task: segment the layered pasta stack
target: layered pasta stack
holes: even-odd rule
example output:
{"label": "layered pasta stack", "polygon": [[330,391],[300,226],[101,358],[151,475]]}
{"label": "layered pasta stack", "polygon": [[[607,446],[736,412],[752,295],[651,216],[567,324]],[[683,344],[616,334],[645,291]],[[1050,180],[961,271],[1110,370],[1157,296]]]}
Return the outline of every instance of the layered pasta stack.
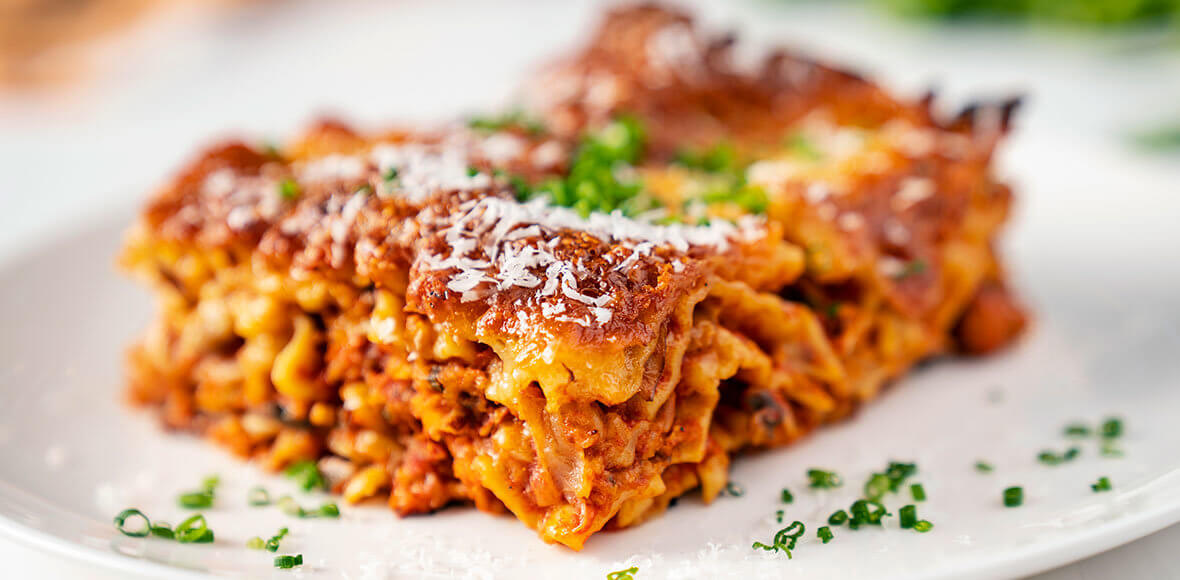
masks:
{"label": "layered pasta stack", "polygon": [[528,85],[523,111],[436,129],[363,133],[336,122],[322,122],[297,141],[277,150],[230,142],[206,151],[156,194],[128,235],[122,264],[157,293],[161,313],[129,355],[130,399],[158,410],[166,427],[197,432],[273,470],[310,458],[350,502],[381,496],[400,514],[431,512],[457,501],[516,516],[546,539],[576,549],[603,527],[629,527],[663,511],[672,499],[698,488],[707,502],[726,487],[729,460],[741,451],[786,445],[821,425],[844,417],[917,362],[944,352],[986,353],[1005,345],[1024,328],[1024,314],[1008,294],[993,242],[1010,206],[1010,192],[991,172],[992,151],[1006,131],[1013,103],[972,107],[952,119],[937,119],[930,100],[899,101],[860,77],[781,52],[750,68],[732,62],[729,38],[709,38],[685,14],[644,5],[613,12],[583,52],[550,68]]}

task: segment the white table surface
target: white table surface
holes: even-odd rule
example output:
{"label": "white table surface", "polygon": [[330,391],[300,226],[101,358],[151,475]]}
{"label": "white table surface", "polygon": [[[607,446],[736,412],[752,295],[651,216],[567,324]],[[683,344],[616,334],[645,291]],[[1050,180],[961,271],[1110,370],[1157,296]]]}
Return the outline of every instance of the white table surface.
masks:
{"label": "white table surface", "polygon": [[[239,12],[182,6],[162,13],[93,51],[90,77],[50,92],[0,95],[0,257],[19,252],[105,206],[140,198],[194,151],[194,146],[230,134],[279,139],[293,134],[319,113],[333,112],[361,124],[449,117],[507,102],[516,83],[542,55],[576,43],[575,36],[599,9],[597,1],[409,2],[291,0],[256,3]],[[859,11],[849,4],[755,0],[709,3],[695,2],[712,27],[741,29],[756,42],[781,41],[830,60],[850,64],[911,95],[934,85],[951,101],[1020,91],[1030,96],[1017,134],[1051,133],[1081,140],[1120,142],[1129,130],[1163,120],[1180,121],[1180,45],[1162,46],[1155,34],[1140,32],[1101,37],[1060,30],[967,26],[924,28]],[[1045,580],[1180,577],[1180,525],[1039,577]],[[8,578],[114,578],[126,576],[86,568],[0,537],[0,559]],[[1180,156],[1161,155],[1148,160],[1175,174],[1180,185]]]}

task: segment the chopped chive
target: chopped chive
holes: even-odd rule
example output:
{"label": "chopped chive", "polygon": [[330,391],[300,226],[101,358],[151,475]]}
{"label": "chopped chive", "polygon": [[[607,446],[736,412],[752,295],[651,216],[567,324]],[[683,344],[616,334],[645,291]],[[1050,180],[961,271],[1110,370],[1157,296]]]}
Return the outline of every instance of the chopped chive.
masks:
{"label": "chopped chive", "polygon": [[850,507],[849,511],[850,515],[849,524],[850,528],[857,529],[862,525],[881,525],[881,521],[884,516],[888,515],[886,508],[879,502],[872,500],[861,499],[854,502]]}
{"label": "chopped chive", "polygon": [[871,476],[864,486],[864,494],[867,499],[878,500],[889,490],[891,484],[888,475],[877,473]]}
{"label": "chopped chive", "polygon": [[1072,447],[1060,454],[1047,450],[1043,451],[1038,454],[1038,461],[1046,465],[1055,466],[1075,459],[1080,453],[1080,448],[1076,447]]}
{"label": "chopped chive", "polygon": [[167,539],[175,539],[175,534],[169,523],[164,522],[154,522],[151,527],[151,536]]}
{"label": "chopped chive", "polygon": [[259,550],[263,549],[265,546],[265,541],[261,538],[256,536],[249,539],[246,544],[247,548]]}
{"label": "chopped chive", "polygon": [[977,461],[974,466],[976,471],[982,473],[988,473],[993,472],[994,468],[991,464],[981,461]]}
{"label": "chopped chive", "polygon": [[830,515],[828,519],[828,523],[832,525],[841,525],[849,520],[848,513],[842,509],[837,511]]}
{"label": "chopped chive", "polygon": [[279,542],[288,534],[288,528],[282,527],[276,535],[271,537],[265,542],[264,547],[267,551],[273,552],[277,552],[279,546]]}
{"label": "chopped chive", "polygon": [[1123,453],[1115,444],[1112,440],[1104,440],[1100,447],[1100,454],[1105,457],[1122,457]]}
{"label": "chopped chive", "polygon": [[299,184],[292,179],[288,178],[280,182],[279,187],[279,195],[283,198],[289,200],[294,200],[299,196],[300,190]]}
{"label": "chopped chive", "polygon": [[181,543],[209,543],[214,541],[214,533],[207,527],[207,523],[203,515],[198,514],[188,518],[179,524],[174,530],[177,540]]}
{"label": "chopped chive", "polygon": [[742,497],[745,493],[745,489],[741,485],[731,481],[727,483],[727,484],[724,490],[726,494],[735,497]]}
{"label": "chopped chive", "polygon": [[1023,487],[1015,486],[1007,488],[1003,491],[1003,502],[1006,507],[1018,507],[1022,505],[1023,501]]}
{"label": "chopped chive", "polygon": [[921,502],[926,500],[926,494],[923,486],[919,483],[910,485],[910,489],[912,497],[915,502]]}
{"label": "chopped chive", "polygon": [[899,515],[900,527],[903,529],[909,529],[914,527],[918,520],[915,506],[911,504],[903,507],[899,510]]}
{"label": "chopped chive", "polygon": [[933,524],[927,520],[920,520],[914,524],[913,529],[920,533],[925,533],[929,531],[933,528]]}
{"label": "chopped chive", "polygon": [[1101,426],[1101,436],[1106,439],[1112,439],[1120,437],[1123,432],[1123,425],[1120,419],[1111,417],[1104,421]]}
{"label": "chopped chive", "polygon": [[270,505],[272,503],[268,490],[259,486],[250,489],[248,492],[247,499],[249,505],[257,507]]}
{"label": "chopped chive", "polygon": [[622,570],[611,572],[607,574],[607,580],[634,580],[634,575],[638,572],[639,568],[636,566],[632,566],[632,567]]}
{"label": "chopped chive", "polygon": [[289,478],[294,479],[299,486],[305,491],[320,490],[327,490],[327,481],[320,472],[315,462],[310,460],[302,460],[292,464],[285,469],[284,474]]}
{"label": "chopped chive", "polygon": [[[134,508],[130,508],[124,510],[114,517],[114,523],[118,531],[126,536],[135,537],[147,537],[151,531],[152,526],[150,521],[145,514],[139,510]],[[128,527],[127,520],[142,520],[142,526]]]}
{"label": "chopped chive", "polygon": [[338,518],[340,514],[338,506],[334,503],[327,503],[323,504],[317,509],[308,509],[301,506],[295,499],[288,495],[283,495],[277,502],[280,511],[288,515],[301,518],[315,518],[319,517],[332,518]]}
{"label": "chopped chive", "polygon": [[205,477],[202,481],[202,488],[207,491],[211,492],[215,490],[220,484],[220,480],[219,476],[215,474]]}
{"label": "chopped chive", "polygon": [[807,471],[807,475],[809,479],[809,486],[814,489],[829,489],[839,487],[842,483],[841,479],[835,472],[813,468]]}
{"label": "chopped chive", "polygon": [[286,555],[276,556],[274,560],[274,567],[281,569],[289,569],[303,565],[303,558],[301,554],[292,556]]}
{"label": "chopped chive", "polygon": [[1091,485],[1092,491],[1096,493],[1100,492],[1109,491],[1113,489],[1113,487],[1108,477],[1102,475],[1097,482]]}
{"label": "chopped chive", "polygon": [[203,509],[212,507],[213,501],[213,494],[206,490],[181,494],[178,498],[178,503],[182,508],[189,509]]}
{"label": "chopped chive", "polygon": [[834,536],[829,526],[821,526],[817,531],[817,537],[821,539],[823,544],[827,544],[832,540]]}
{"label": "chopped chive", "polygon": [[775,515],[776,521],[776,523],[782,523],[784,515],[784,510],[777,510]]}
{"label": "chopped chive", "polygon": [[395,167],[389,167],[382,175],[382,179],[386,182],[390,182],[394,181],[398,178],[399,174],[399,170]]}
{"label": "chopped chive", "polygon": [[791,492],[786,488],[781,489],[781,499],[782,503],[789,504],[793,502],[793,496]]}
{"label": "chopped chive", "polygon": [[297,516],[301,516],[305,513],[303,509],[290,495],[283,495],[277,502],[280,511],[288,515]]}
{"label": "chopped chive", "polygon": [[1064,430],[1065,435],[1069,437],[1086,437],[1091,434],[1091,430],[1087,425],[1079,423],[1072,423],[1074,424],[1067,425]]}
{"label": "chopped chive", "polygon": [[778,552],[779,551],[785,552],[789,559],[792,557],[792,551],[795,547],[797,540],[805,533],[805,525],[799,521],[795,521],[790,525],[778,531],[775,535],[772,544],[767,544],[757,541],[753,542],[752,548]]}

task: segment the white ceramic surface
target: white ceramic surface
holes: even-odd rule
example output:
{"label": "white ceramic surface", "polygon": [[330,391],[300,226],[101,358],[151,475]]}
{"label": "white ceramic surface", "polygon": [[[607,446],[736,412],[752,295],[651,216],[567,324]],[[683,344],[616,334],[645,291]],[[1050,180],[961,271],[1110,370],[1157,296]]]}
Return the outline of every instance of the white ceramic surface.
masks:
{"label": "white ceramic surface", "polygon": [[[1118,131],[1174,113],[1180,67],[1176,53],[1130,55],[1089,37],[1066,39],[980,29],[914,29],[828,3],[719,2],[703,8],[711,25],[736,25],[764,42],[787,42],[858,67],[912,93],[935,80],[954,96],[1020,89],[1033,94],[1004,167],[1018,182],[1018,214],[1007,240],[1014,276],[1040,318],[1028,341],[1001,357],[980,361],[944,361],[917,372],[851,422],[824,431],[798,446],[737,461],[733,472],[748,494],[706,506],[687,499],[665,517],[630,531],[599,536],[580,555],[542,544],[518,522],[457,508],[432,517],[399,520],[380,506],[345,509],[341,522],[288,520],[273,510],[246,509],[243,490],[261,482],[277,492],[286,484],[189,437],[161,435],[150,418],[120,404],[122,350],[151,313],[147,295],[113,273],[112,258],[137,197],[202,142],[236,128],[258,135],[288,135],[317,111],[336,110],[365,122],[440,116],[487,107],[503,98],[538,56],[568,46],[596,10],[592,2],[393,2],[269,2],[230,17],[180,16],[140,33],[95,81],[49,99],[0,99],[0,448],[0,536],[53,553],[86,569],[169,577],[206,571],[237,576],[404,578],[490,575],[595,578],[635,562],[641,578],[738,576],[751,572],[800,577],[1008,577],[1043,570],[1088,556],[1180,520],[1179,429],[1176,425],[1180,308],[1180,202],[1175,195],[1180,173],[1165,161],[1133,158],[1113,137]],[[937,527],[926,536],[895,529],[836,532],[838,538],[824,547],[811,535],[821,517],[852,499],[865,475],[891,459],[916,459],[930,498],[920,509]],[[221,502],[207,515],[219,538],[211,547],[123,539],[111,529],[110,516],[129,504],[175,524],[183,517],[172,499],[213,471],[225,480]],[[1114,412],[1127,419],[1126,458],[1100,459],[1091,443],[1078,461],[1053,469],[1034,462],[1038,450],[1066,448],[1059,428],[1072,419],[1095,421]],[[751,557],[750,541],[770,538],[780,487],[796,492],[786,517],[808,522],[808,536],[791,559]],[[270,534],[282,524],[293,530],[282,551],[303,553],[309,565],[298,571],[272,571],[269,555],[241,548],[246,537]],[[804,471],[814,465],[837,469],[854,485],[825,495],[805,491]],[[1026,486],[1027,505],[1014,511],[999,506],[999,490],[1014,483]],[[1087,486],[1100,475],[1111,476],[1116,492],[1095,496]],[[1147,574],[1134,555],[1117,566],[1091,569]],[[984,477],[970,468],[977,458],[992,461],[998,470]],[[8,561],[18,578],[41,573]]]}
{"label": "white ceramic surface", "polygon": [[[822,431],[796,446],[740,459],[732,476],[748,490],[742,498],[724,497],[708,507],[687,498],[665,516],[633,530],[597,536],[581,554],[543,544],[517,521],[457,507],[430,517],[398,519],[380,505],[345,508],[341,521],[291,520],[271,509],[247,508],[244,490],[261,482],[277,493],[289,486],[195,439],[161,433],[149,416],[121,405],[121,351],[151,313],[146,294],[115,274],[111,262],[130,211],[114,211],[0,266],[0,395],[0,532],[103,566],[151,571],[153,567],[249,576],[271,573],[269,554],[244,549],[245,539],[288,525],[293,532],[281,551],[303,554],[308,565],[299,574],[350,577],[555,574],[591,578],[636,563],[646,578],[769,574],[889,578],[994,576],[1031,573],[1092,554],[1180,520],[1180,430],[1175,428],[1180,312],[1174,219],[1180,206],[1167,192],[1167,177],[1110,151],[1052,140],[1016,140],[1005,166],[1022,184],[1022,202],[1008,242],[1015,278],[1039,317],[1026,341],[999,357],[975,361],[945,360],[921,369],[850,421]],[[812,534],[826,515],[854,500],[865,477],[891,459],[917,461],[929,498],[919,510],[936,528],[924,535],[898,529],[894,518],[883,528],[853,532],[837,527],[835,541],[821,546]],[[173,498],[209,473],[220,473],[224,483],[216,508],[205,512],[219,540],[209,547],[122,538],[111,528],[111,516],[129,505],[176,524],[183,516]],[[1089,441],[1076,462],[1048,468],[1034,459],[1041,449],[1065,449],[1061,427],[1072,420],[1096,421],[1113,413],[1126,419],[1125,458],[1103,458]],[[750,542],[774,535],[776,508],[810,529],[791,559],[751,551]],[[847,479],[846,487],[825,493],[807,490],[804,473],[810,467],[834,468]],[[1026,488],[1026,504],[1017,510],[1001,507],[1000,491],[1018,483]],[[1088,486],[1100,476],[1110,476],[1116,490],[1095,495]],[[778,489],[791,488],[797,500],[787,507],[777,504]],[[995,473],[979,474],[971,466],[979,458],[995,464]],[[910,501],[903,495],[886,501],[893,510]]]}

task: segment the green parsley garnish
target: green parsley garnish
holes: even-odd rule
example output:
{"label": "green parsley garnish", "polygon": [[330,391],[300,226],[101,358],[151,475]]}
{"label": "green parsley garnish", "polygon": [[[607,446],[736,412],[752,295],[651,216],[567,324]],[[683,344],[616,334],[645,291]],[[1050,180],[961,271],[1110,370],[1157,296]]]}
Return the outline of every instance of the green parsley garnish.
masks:
{"label": "green parsley garnish", "polygon": [[823,526],[817,529],[817,537],[821,540],[823,544],[827,544],[832,540],[834,536],[829,526]]}
{"label": "green parsley garnish", "polygon": [[[139,510],[134,508],[130,508],[124,510],[114,517],[114,523],[118,531],[126,536],[135,537],[147,537],[151,531],[152,526],[150,521],[145,514]],[[132,526],[127,523],[130,519],[130,521],[141,520],[141,525]]]}
{"label": "green parsley garnish", "polygon": [[743,170],[738,161],[737,152],[731,144],[723,142],[717,144],[710,148],[700,152],[695,152],[684,150],[677,153],[673,162],[684,167],[711,173],[735,174]]}
{"label": "green parsley garnish", "polygon": [[926,494],[923,486],[919,483],[920,484],[912,484],[910,487],[912,497],[915,502],[922,502],[926,500]]}
{"label": "green parsley garnish", "polygon": [[723,203],[733,203],[752,213],[765,213],[769,203],[769,199],[764,189],[760,186],[743,183],[734,186],[708,191],[698,199],[708,204]]}
{"label": "green parsley garnish", "polygon": [[994,468],[991,464],[981,461],[977,461],[974,466],[976,471],[982,473],[988,473],[993,472]]}
{"label": "green parsley garnish", "polygon": [[1108,477],[1103,476],[1098,479],[1096,483],[1091,484],[1092,491],[1096,493],[1100,492],[1109,491],[1113,489],[1111,482]]}
{"label": "green parsley garnish", "polygon": [[300,187],[298,183],[292,179],[288,178],[283,180],[279,184],[279,193],[282,198],[289,200],[293,200],[299,197],[300,191]]}
{"label": "green parsley garnish", "polygon": [[1023,487],[1015,486],[1007,488],[1003,491],[1003,502],[1006,507],[1018,507],[1022,505],[1023,501]]}
{"label": "green parsley garnish", "polygon": [[793,503],[793,496],[791,492],[786,488],[781,489],[781,502],[787,504]]}
{"label": "green parsley garnish", "polygon": [[805,533],[805,525],[799,521],[795,521],[789,526],[778,531],[773,538],[773,543],[769,545],[758,541],[753,542],[752,548],[778,552],[781,551],[785,553],[789,559],[792,558],[792,550],[795,548],[797,540]]}
{"label": "green parsley garnish", "polygon": [[326,490],[328,486],[326,480],[320,472],[315,462],[310,460],[302,460],[292,464],[285,469],[284,474],[289,478],[294,479],[299,486],[305,491],[320,490]]}
{"label": "green parsley garnish", "polygon": [[629,568],[608,573],[606,577],[609,580],[633,580],[636,573],[638,573],[639,568],[636,565]]}
{"label": "green parsley garnish", "polygon": [[807,471],[807,476],[809,479],[809,487],[816,489],[830,489],[838,487],[842,484],[842,480],[835,472],[813,468]]}
{"label": "green parsley garnish", "polygon": [[293,556],[287,555],[276,556],[274,560],[274,567],[281,569],[289,569],[303,565],[303,558],[301,553]]}
{"label": "green parsley garnish", "polygon": [[633,215],[655,207],[659,204],[649,196],[641,195],[641,184],[620,179],[625,170],[638,160],[645,146],[645,131],[637,119],[624,116],[616,119],[601,130],[583,138],[572,159],[569,173],[564,178],[547,181],[534,188],[522,182],[514,183],[519,198],[526,199],[543,194],[548,194],[552,203],[574,209],[584,216],[594,212],[611,213],[617,209],[626,215]]}

